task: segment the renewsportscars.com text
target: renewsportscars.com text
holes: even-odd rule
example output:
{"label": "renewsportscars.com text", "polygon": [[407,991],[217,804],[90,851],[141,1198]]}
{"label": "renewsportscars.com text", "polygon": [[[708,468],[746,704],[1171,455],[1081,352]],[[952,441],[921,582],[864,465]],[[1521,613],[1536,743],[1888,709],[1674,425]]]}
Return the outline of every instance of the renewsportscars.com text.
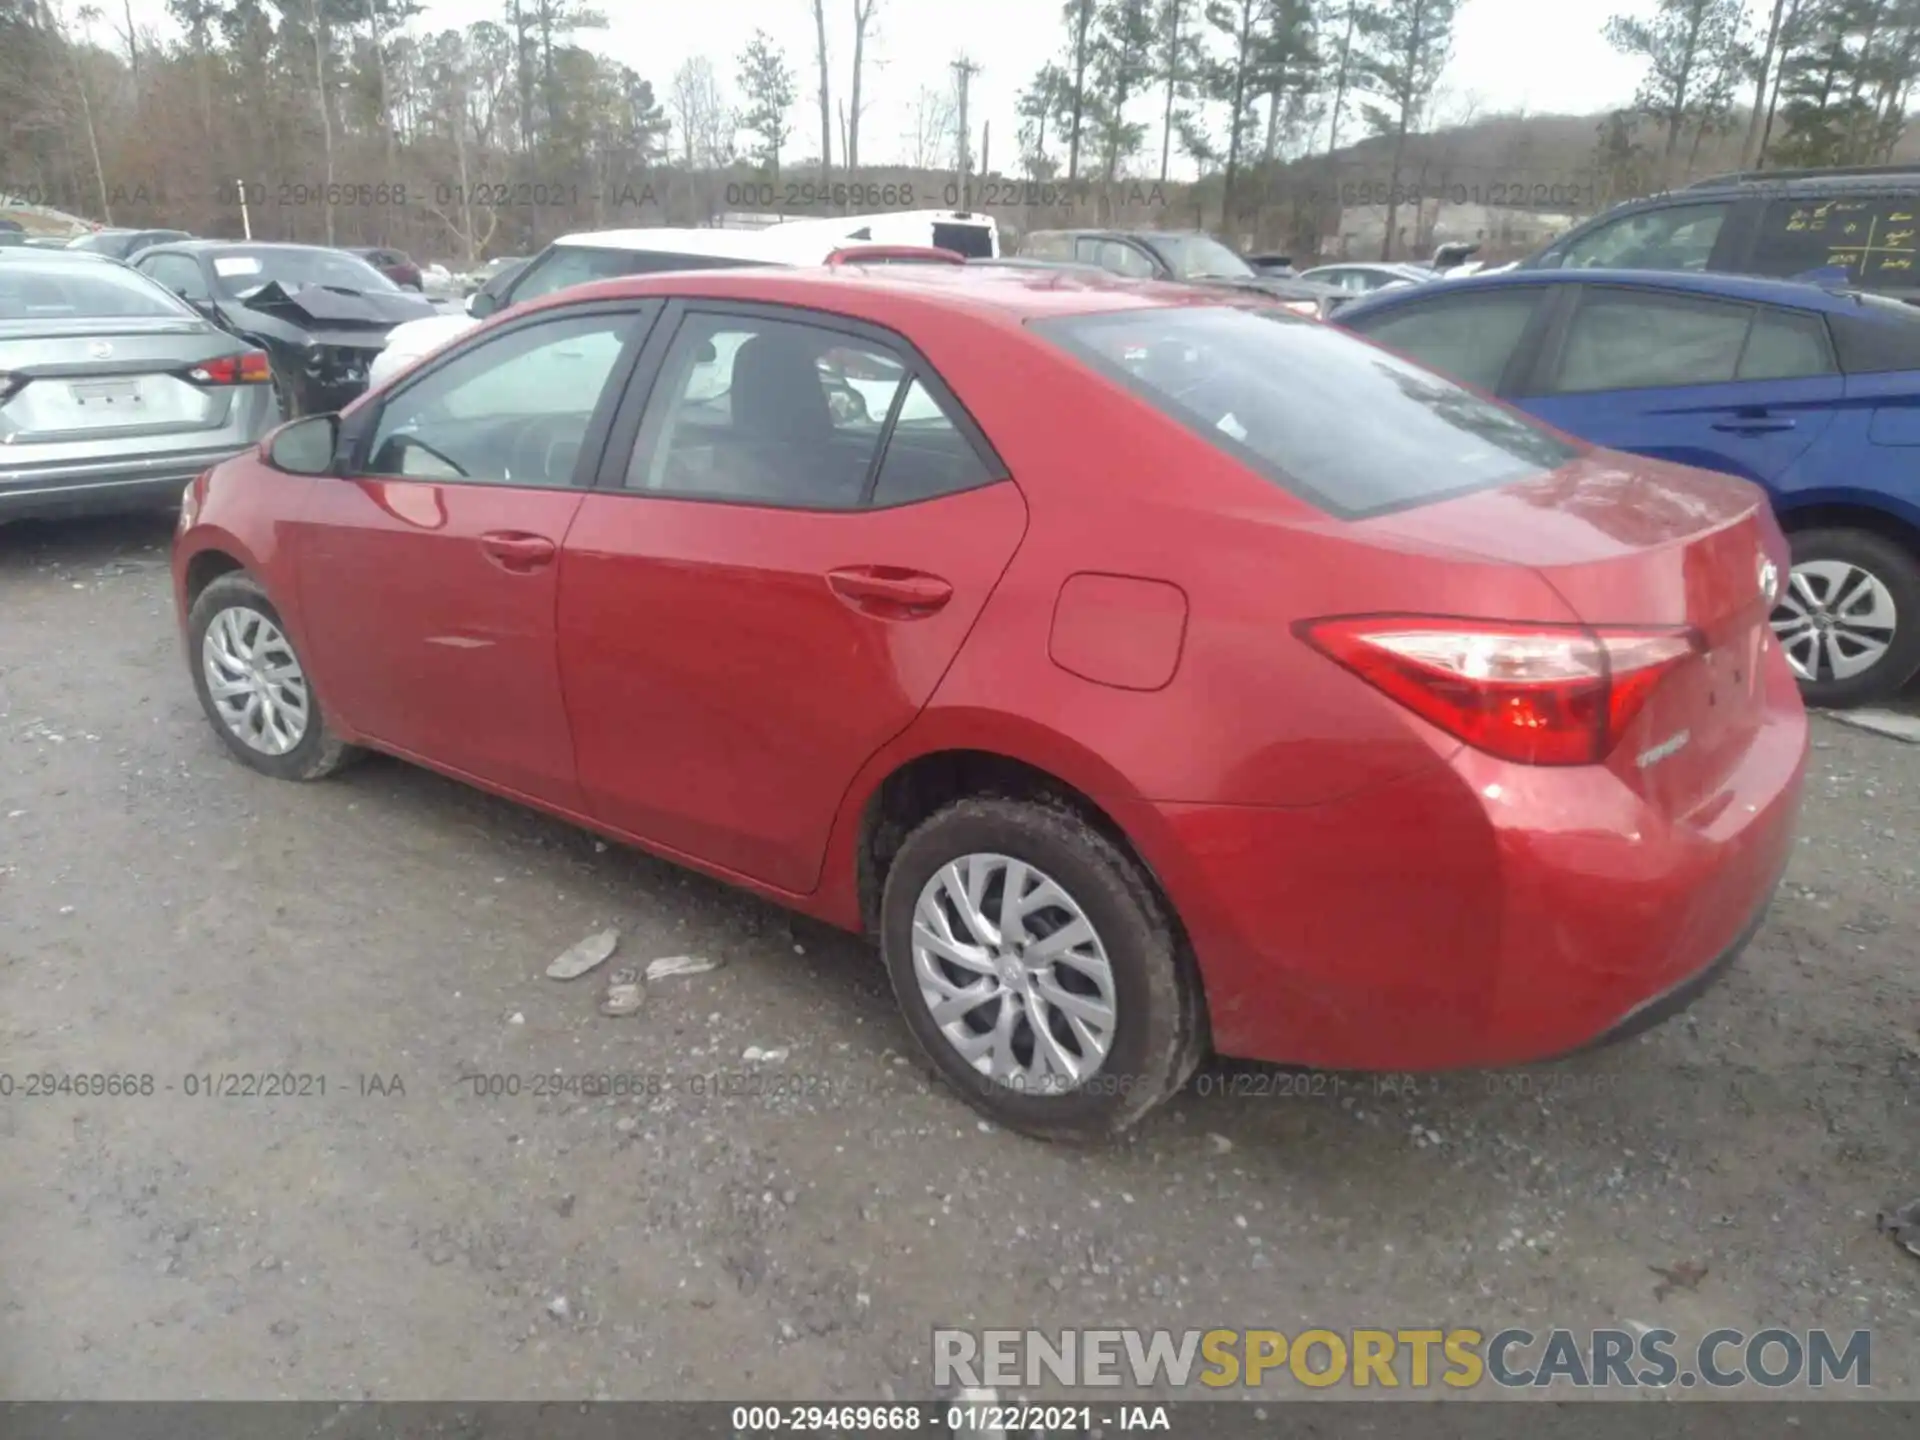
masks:
{"label": "renewsportscars.com text", "polygon": [[940,1329],[933,1332],[934,1382],[945,1387],[1008,1387],[1253,1388],[1285,1382],[1310,1388],[1465,1389],[1489,1385],[1505,1388],[1651,1389],[1704,1386],[1708,1389],[1871,1386],[1871,1333],[1862,1329],[1840,1337],[1825,1330],[1715,1330],[1690,1343],[1671,1330],[1656,1328],[1531,1331],[1512,1327],[1489,1334],[1473,1328],[1313,1329],[1291,1334],[1266,1329],[1165,1331],[1095,1329],[1058,1331]]}

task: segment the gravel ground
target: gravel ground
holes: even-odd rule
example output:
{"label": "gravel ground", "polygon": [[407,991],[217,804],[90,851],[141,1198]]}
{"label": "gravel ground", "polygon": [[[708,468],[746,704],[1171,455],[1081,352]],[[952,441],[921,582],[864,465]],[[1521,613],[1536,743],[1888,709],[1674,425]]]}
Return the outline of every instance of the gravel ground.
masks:
{"label": "gravel ground", "polygon": [[[926,1394],[935,1325],[1068,1326],[1667,1325],[1688,1340],[1716,1327],[1873,1327],[1875,1389],[1920,1397],[1920,1263],[1876,1231],[1875,1212],[1920,1195],[1920,748],[1820,720],[1802,842],[1772,919],[1742,964],[1686,1016],[1627,1046],[1528,1071],[1450,1076],[1407,1094],[1377,1077],[1305,1099],[1282,1071],[1216,1068],[1120,1149],[1050,1149],[988,1127],[920,1072],[876,961],[861,945],[662,864],[398,763],[376,760],[317,787],[258,779],[224,757],[192,701],[166,596],[165,522],[119,521],[0,531],[0,1068],[17,1087],[0,1105],[0,1394],[18,1398],[865,1397]],[[624,936],[612,966],[685,952],[724,960],[718,972],[656,984],[637,1017],[600,1016],[601,975],[561,984],[541,973],[559,951],[609,924]],[[266,1099],[189,1097],[187,1076],[238,1072],[324,1077],[325,1092]],[[156,1077],[151,1096],[23,1097],[24,1076],[42,1070]],[[534,1096],[532,1076],[554,1072],[654,1076],[640,1097]],[[520,1095],[478,1095],[472,1075],[521,1076]],[[1667,1288],[1649,1267],[1706,1266],[1690,1287]]]}

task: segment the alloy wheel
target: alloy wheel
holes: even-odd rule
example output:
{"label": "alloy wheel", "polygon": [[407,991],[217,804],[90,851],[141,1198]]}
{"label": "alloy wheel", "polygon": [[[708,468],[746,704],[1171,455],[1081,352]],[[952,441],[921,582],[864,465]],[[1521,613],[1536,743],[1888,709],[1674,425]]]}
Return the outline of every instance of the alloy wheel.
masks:
{"label": "alloy wheel", "polygon": [[912,944],[913,966],[920,996],[940,1033],[970,1068],[1008,1087],[1028,1093],[1059,1094],[1082,1084],[1105,1064],[1113,1042],[1118,1014],[1112,967],[1099,933],[1076,900],[1051,877],[1023,861],[1000,854],[968,854],[940,868],[924,885],[915,906]]}
{"label": "alloy wheel", "polygon": [[273,621],[257,610],[241,605],[220,610],[208,625],[202,644],[202,662],[209,698],[226,728],[248,748],[272,757],[287,754],[303,741],[312,718],[309,685],[287,638]]}
{"label": "alloy wheel", "polygon": [[1796,677],[1802,681],[1845,680],[1860,675],[1884,659],[1893,642],[1898,620],[1894,597],[1885,583],[1872,573],[1846,560],[1808,560],[1793,565],[1788,585],[1771,616],[1772,627]]}

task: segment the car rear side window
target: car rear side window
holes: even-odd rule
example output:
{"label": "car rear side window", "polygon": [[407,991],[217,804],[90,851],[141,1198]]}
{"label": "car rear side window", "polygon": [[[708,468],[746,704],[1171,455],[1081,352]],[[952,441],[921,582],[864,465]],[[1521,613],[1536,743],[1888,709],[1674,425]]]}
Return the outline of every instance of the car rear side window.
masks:
{"label": "car rear side window", "polygon": [[1539,289],[1515,287],[1492,292],[1480,291],[1396,307],[1375,316],[1341,317],[1342,324],[1371,340],[1406,355],[1433,370],[1490,391],[1496,388],[1539,303]]}
{"label": "car rear side window", "polygon": [[1270,308],[1172,307],[1036,321],[1033,329],[1222,450],[1330,513],[1354,519],[1532,476],[1561,466],[1581,453],[1548,430],[1443,378],[1339,330]]}
{"label": "car rear side window", "polygon": [[1858,296],[1859,314],[1834,313],[1829,317],[1840,368],[1844,373],[1880,373],[1920,370],[1920,309],[1898,302],[1870,296]]}
{"label": "car rear side window", "polygon": [[1915,267],[1920,258],[1920,192],[1901,195],[1805,197],[1773,200],[1764,211],[1753,257],[1747,268],[1760,275],[1787,277],[1829,267],[1844,269],[1852,282],[1867,286],[1909,287],[1915,284]]}
{"label": "car rear side window", "polygon": [[1825,322],[1819,315],[1764,307],[1756,313],[1737,371],[1737,378],[1742,381],[1808,378],[1835,374],[1836,367]]}

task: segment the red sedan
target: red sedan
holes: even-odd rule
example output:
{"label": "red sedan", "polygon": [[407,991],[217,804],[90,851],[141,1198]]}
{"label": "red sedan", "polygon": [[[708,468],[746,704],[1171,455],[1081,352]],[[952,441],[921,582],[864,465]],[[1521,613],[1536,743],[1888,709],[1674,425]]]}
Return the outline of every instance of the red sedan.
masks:
{"label": "red sedan", "polygon": [[1322,1067],[1409,1070],[1528,1062],[1641,1028],[1691,998],[1753,933],[1789,853],[1808,746],[1805,713],[1767,620],[1788,553],[1759,490],[1741,481],[1590,448],[1340,331],[1245,298],[1050,273],[935,265],[679,273],[583,286],[494,318],[337,415],[301,419],[189,487],[173,565],[192,678],[215,731],[239,760],[272,777],[318,779],[365,746],[443,771],[877,939],[910,1027],[935,1064],[982,1111],[1036,1135],[1116,1133],[1182,1085],[1207,1051]]}

